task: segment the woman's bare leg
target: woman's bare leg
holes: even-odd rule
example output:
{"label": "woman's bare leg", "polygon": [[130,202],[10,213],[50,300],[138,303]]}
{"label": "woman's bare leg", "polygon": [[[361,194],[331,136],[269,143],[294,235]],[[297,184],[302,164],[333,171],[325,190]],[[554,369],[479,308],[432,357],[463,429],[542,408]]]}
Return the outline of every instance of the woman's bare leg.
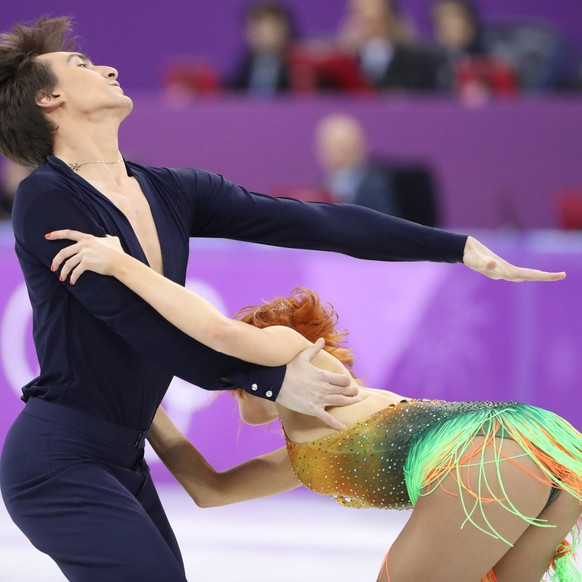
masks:
{"label": "woman's bare leg", "polygon": [[[511,549],[506,543],[484,533],[470,523],[465,523],[466,515],[462,505],[457,483],[453,475],[449,474],[442,482],[442,486],[425,496],[420,496],[410,519],[390,549],[389,564],[389,574],[382,572],[378,580],[382,582],[416,582],[423,580],[434,582],[479,582],[487,572]],[[533,517],[541,513],[549,498],[550,488],[510,461],[502,461],[499,465],[501,480],[507,496],[522,514]],[[483,502],[483,516],[478,508],[471,516],[480,527],[488,529],[486,521],[510,543],[515,543],[529,526],[522,518],[509,512],[496,502]],[[471,491],[480,491],[483,497],[505,498],[497,474],[496,463],[485,463],[486,486],[475,467],[462,466],[461,471],[463,482],[470,485]],[[504,454],[514,456],[522,454],[522,449],[513,441],[496,439],[497,450],[501,447]],[[541,472],[535,463],[527,457],[520,457],[519,462],[528,471],[541,477]],[[464,490],[461,496],[469,512],[476,500]],[[492,444],[485,446],[484,461],[490,461],[496,456]],[[475,437],[472,447],[483,444],[483,437]],[[479,452],[467,465],[481,457]]]}
{"label": "woman's bare leg", "polygon": [[582,506],[576,498],[561,490],[545,509],[540,513],[539,517],[556,526],[555,528],[544,528],[533,526],[529,526],[515,544],[513,548],[509,550],[493,568],[499,582],[540,582],[553,557],[556,548],[566,537],[580,517]]}

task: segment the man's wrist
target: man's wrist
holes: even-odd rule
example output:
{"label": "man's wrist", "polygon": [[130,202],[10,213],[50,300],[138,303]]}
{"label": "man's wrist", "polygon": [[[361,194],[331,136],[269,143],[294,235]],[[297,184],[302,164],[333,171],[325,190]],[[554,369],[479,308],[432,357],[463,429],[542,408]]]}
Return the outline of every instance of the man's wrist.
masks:
{"label": "man's wrist", "polygon": [[464,247],[463,256],[463,263],[467,262],[466,261],[467,254],[473,250],[475,240],[472,236],[468,236]]}

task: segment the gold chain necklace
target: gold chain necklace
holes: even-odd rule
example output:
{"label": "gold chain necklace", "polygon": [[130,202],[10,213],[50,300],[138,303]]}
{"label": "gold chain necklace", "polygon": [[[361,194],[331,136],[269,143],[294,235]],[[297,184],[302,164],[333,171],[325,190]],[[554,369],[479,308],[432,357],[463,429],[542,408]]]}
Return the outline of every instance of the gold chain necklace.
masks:
{"label": "gold chain necklace", "polygon": [[123,162],[123,157],[115,161],[107,161],[103,160],[83,162],[83,163],[72,162],[67,164],[73,171],[78,172],[81,167],[85,165],[92,164],[117,164]]}

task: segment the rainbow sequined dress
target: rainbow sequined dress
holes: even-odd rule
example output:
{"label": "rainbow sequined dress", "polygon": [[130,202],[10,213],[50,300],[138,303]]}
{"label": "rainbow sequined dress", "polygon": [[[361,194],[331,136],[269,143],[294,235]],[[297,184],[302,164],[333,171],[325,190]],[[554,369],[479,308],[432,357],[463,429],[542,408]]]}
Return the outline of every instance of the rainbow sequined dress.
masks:
{"label": "rainbow sequined dress", "polygon": [[[563,490],[573,495],[582,503],[582,435],[566,421],[553,413],[536,407],[513,402],[450,402],[435,400],[410,400],[389,406],[343,430],[311,442],[298,444],[287,440],[287,448],[292,465],[300,481],[314,492],[333,497],[344,505],[358,508],[371,507],[391,509],[407,509],[413,507],[420,495],[429,494],[459,463],[465,451],[475,436],[484,436],[483,444],[494,443],[498,438],[515,440],[524,451],[541,469],[547,482],[556,490]],[[551,579],[557,582],[572,582],[582,580],[573,560],[573,550],[578,540],[577,530],[572,532],[573,544],[566,542],[558,548],[551,570]],[[548,527],[539,520],[518,514],[530,524]],[[503,506],[509,511],[518,513],[509,499]],[[486,534],[503,539],[492,527]],[[472,522],[471,516],[467,512],[467,520]],[[479,458],[474,452],[470,459]]]}

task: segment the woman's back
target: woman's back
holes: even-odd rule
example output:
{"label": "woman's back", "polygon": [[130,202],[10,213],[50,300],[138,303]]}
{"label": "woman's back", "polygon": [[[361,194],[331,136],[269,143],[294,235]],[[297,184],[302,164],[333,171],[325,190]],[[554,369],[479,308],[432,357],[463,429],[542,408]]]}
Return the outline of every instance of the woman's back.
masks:
{"label": "woman's back", "polygon": [[[346,406],[331,407],[327,410],[333,417],[349,426],[393,404],[410,399],[389,391],[360,387],[358,392],[362,399],[359,403]],[[282,407],[278,406],[279,415],[288,440],[297,443],[306,443],[338,432],[317,418],[301,414]]]}

